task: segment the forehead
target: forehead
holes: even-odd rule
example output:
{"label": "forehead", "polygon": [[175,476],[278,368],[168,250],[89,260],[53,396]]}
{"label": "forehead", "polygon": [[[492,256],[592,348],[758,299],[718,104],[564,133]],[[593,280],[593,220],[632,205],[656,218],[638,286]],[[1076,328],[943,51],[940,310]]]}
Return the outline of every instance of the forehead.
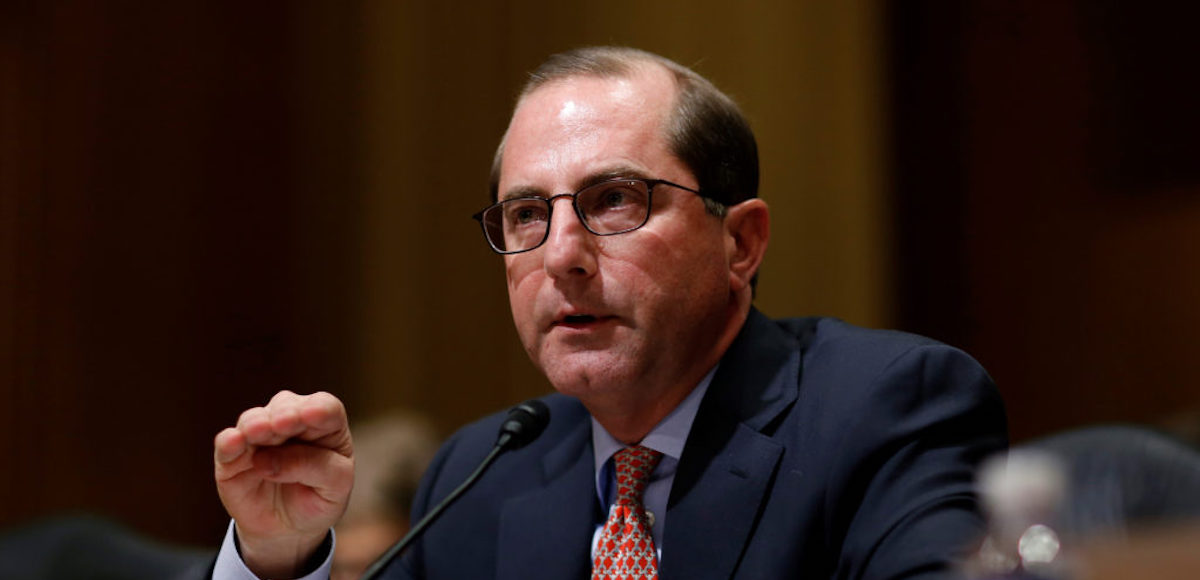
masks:
{"label": "forehead", "polygon": [[607,171],[616,166],[638,168],[655,173],[664,156],[671,157],[664,134],[664,127],[677,91],[673,79],[662,67],[641,66],[628,75],[617,77],[576,76],[549,82],[525,96],[516,109],[506,137],[501,166],[500,185],[501,195],[510,188],[537,186],[543,182],[555,181],[548,186],[563,187],[568,180],[584,181],[589,174]]}

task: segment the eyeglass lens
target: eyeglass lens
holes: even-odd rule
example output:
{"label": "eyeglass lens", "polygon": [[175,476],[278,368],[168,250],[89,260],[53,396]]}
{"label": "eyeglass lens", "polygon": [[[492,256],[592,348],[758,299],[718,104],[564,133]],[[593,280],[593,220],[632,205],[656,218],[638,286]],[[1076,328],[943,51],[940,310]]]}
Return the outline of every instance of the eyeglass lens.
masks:
{"label": "eyeglass lens", "polygon": [[[587,229],[596,235],[609,235],[637,229],[646,222],[649,212],[649,186],[643,181],[621,180],[600,183],[586,188],[575,194],[573,201],[577,212]],[[493,245],[502,252],[516,252],[531,249],[541,244],[548,234],[552,199],[532,197],[507,200],[486,210],[481,218],[486,234]]]}

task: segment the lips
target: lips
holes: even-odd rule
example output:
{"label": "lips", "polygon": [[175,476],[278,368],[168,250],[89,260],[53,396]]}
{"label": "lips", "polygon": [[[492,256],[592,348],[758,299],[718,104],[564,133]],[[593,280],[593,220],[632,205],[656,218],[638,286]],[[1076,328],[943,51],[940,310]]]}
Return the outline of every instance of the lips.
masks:
{"label": "lips", "polygon": [[586,329],[613,317],[588,313],[576,313],[563,314],[559,316],[552,322],[550,326],[555,327],[575,329]]}

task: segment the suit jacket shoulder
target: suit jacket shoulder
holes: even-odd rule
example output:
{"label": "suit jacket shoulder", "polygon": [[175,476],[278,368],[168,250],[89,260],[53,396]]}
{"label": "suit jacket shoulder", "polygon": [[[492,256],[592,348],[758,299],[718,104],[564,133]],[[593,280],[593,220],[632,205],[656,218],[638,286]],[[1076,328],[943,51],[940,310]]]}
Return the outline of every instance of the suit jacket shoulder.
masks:
{"label": "suit jacket shoulder", "polygon": [[983,525],[973,491],[974,469],[983,458],[1006,447],[1006,425],[1002,403],[987,373],[965,353],[926,338],[900,332],[865,330],[827,317],[772,321],[755,311],[723,360],[697,416],[673,487],[665,534],[662,566],[664,578],[762,578],[766,577],[909,578],[944,575],[966,543],[977,536]]}

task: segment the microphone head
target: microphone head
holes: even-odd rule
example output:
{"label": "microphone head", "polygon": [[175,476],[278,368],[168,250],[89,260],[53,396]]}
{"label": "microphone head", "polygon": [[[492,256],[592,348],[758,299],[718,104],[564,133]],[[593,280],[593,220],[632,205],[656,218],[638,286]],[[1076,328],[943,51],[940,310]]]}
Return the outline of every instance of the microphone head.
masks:
{"label": "microphone head", "polygon": [[531,399],[511,408],[500,430],[496,446],[512,449],[523,447],[535,439],[543,432],[549,421],[550,417],[549,409],[541,400]]}

